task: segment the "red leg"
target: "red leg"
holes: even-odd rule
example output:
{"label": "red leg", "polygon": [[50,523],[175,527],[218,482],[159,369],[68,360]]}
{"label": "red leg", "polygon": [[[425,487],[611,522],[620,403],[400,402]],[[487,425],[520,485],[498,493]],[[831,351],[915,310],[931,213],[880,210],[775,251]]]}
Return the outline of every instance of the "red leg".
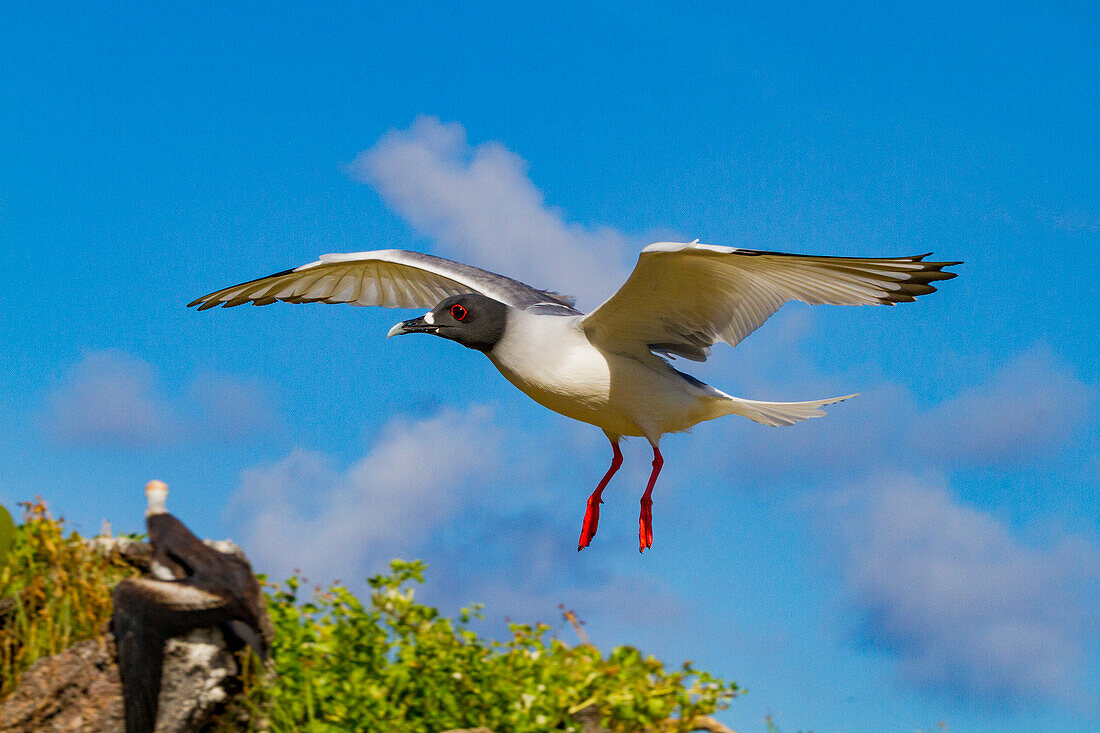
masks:
{"label": "red leg", "polygon": [[617,440],[611,440],[614,454],[610,467],[603,478],[588,499],[586,510],[578,547],[578,552],[589,545],[597,530],[599,518],[599,504],[602,503],[601,495],[611,478],[621,466],[623,459]]}
{"label": "red leg", "polygon": [[663,458],[656,444],[653,445],[654,458],[652,463],[653,469],[645,491],[640,501],[641,509],[639,523],[639,529],[640,553],[652,546],[653,538],[651,507],[652,503],[651,494],[657,478],[663,466]]}

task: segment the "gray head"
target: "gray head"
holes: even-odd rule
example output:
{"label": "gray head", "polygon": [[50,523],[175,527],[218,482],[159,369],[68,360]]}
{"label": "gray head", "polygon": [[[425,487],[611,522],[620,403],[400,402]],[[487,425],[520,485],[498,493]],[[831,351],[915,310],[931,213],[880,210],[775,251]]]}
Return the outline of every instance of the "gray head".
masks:
{"label": "gray head", "polygon": [[485,352],[490,351],[500,339],[504,331],[508,308],[505,304],[477,293],[468,293],[449,297],[442,301],[431,311],[423,316],[396,324],[386,336],[414,333],[429,333],[455,341],[469,348]]}

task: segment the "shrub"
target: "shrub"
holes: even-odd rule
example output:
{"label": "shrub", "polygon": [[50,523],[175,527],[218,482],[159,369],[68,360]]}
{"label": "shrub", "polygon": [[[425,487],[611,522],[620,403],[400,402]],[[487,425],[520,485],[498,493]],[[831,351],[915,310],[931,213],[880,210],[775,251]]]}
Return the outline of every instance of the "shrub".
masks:
{"label": "shrub", "polygon": [[478,608],[462,609],[456,621],[444,617],[434,608],[416,603],[411,582],[423,582],[424,563],[393,561],[390,574],[370,578],[372,592],[367,606],[342,585],[315,591],[307,602],[299,600],[300,582],[296,577],[272,591],[269,607],[277,633],[273,654],[276,675],[266,683],[253,684],[245,698],[252,712],[280,731],[382,730],[432,733],[452,728],[484,726],[496,731],[581,730],[573,715],[594,705],[603,725],[614,731],[689,730],[691,719],[726,707],[739,688],[686,665],[672,671],[632,647],[618,647],[605,657],[592,645],[569,646],[548,636],[549,626],[512,624],[512,637],[504,642],[483,639],[468,627],[470,620],[480,616]]}

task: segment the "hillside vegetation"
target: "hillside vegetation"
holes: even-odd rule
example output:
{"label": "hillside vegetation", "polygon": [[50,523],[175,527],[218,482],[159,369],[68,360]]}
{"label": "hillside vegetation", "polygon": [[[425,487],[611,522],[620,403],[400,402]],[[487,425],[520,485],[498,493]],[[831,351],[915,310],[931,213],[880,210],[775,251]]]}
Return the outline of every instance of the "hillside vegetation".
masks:
{"label": "hillside vegetation", "polygon": [[[581,730],[575,715],[587,710],[613,731],[685,731],[710,722],[699,718],[726,707],[740,688],[685,664],[673,669],[631,647],[618,647],[606,655],[590,644],[569,645],[554,637],[547,625],[512,624],[510,638],[501,641],[483,638],[470,627],[480,609],[464,609],[454,619],[414,600],[415,587],[424,581],[424,563],[394,560],[389,574],[369,578],[371,594],[363,601],[339,584],[304,595],[300,578],[267,585],[268,606],[276,631],[271,672],[259,669],[254,659],[241,656],[245,669],[243,689],[216,724],[221,730],[332,731],[386,730],[416,733],[482,726],[498,731]],[[16,528],[11,552],[0,560],[0,699],[14,689],[20,675],[34,660],[100,634],[111,613],[110,590],[119,579],[137,573],[133,568],[94,549],[75,533],[68,534],[40,502],[25,505],[24,522]]]}

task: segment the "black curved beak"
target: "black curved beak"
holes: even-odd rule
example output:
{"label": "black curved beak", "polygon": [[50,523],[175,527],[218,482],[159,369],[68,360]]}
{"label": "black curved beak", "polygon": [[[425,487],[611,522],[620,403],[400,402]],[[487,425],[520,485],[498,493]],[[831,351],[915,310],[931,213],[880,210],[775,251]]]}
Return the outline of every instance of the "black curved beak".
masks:
{"label": "black curved beak", "polygon": [[395,324],[387,334],[387,338],[397,335],[402,335],[412,333],[423,333],[438,334],[438,326],[426,322],[424,316],[416,318]]}

